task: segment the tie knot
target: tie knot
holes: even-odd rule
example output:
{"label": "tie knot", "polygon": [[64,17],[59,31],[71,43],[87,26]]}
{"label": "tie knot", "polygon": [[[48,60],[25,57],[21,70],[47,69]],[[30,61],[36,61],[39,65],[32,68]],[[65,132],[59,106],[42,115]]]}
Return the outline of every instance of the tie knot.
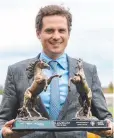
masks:
{"label": "tie knot", "polygon": [[52,61],[49,63],[51,67],[53,70],[54,71],[56,72],[57,70],[57,63],[58,65],[57,61]]}

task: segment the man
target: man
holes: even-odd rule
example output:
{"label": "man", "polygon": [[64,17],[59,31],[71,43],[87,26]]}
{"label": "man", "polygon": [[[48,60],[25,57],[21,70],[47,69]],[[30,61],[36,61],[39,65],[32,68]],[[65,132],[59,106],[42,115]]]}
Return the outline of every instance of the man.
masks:
{"label": "man", "polygon": [[[30,63],[37,59],[42,59],[49,63],[53,61],[58,63],[56,68],[58,74],[63,75],[59,80],[59,84],[60,102],[59,113],[55,119],[62,120],[71,120],[75,116],[75,112],[79,110],[80,106],[78,98],[79,94],[74,84],[71,84],[70,89],[71,87],[71,92],[68,92],[68,78],[73,77],[76,72],[77,63],[77,59],[74,59],[70,57],[64,52],[68,42],[70,35],[71,28],[72,24],[72,17],[69,11],[63,7],[55,5],[50,5],[40,9],[36,18],[36,33],[38,38],[41,42],[43,48],[41,53],[37,57],[20,62],[13,65],[8,68],[8,72],[5,85],[4,94],[0,109],[0,125],[4,127],[2,127],[1,133],[4,138],[8,138],[9,136],[14,137],[18,137],[19,133],[17,134],[12,131],[12,125],[15,120],[11,120],[16,118],[17,114],[17,110],[22,106],[23,102],[23,96],[26,89],[31,85],[32,81],[28,79],[26,69]],[[107,136],[111,136],[113,132],[112,131],[112,115],[108,112],[106,104],[105,99],[102,92],[100,83],[97,75],[96,66],[92,65],[85,62],[83,64],[86,77],[88,84],[92,91],[93,96],[92,101],[92,114],[99,119],[103,120],[107,119],[108,125],[111,129],[111,130],[101,132],[99,133]],[[86,137],[86,131],[60,132],[40,132],[38,131],[24,136],[26,138],[82,138]],[[44,116],[53,119],[50,114],[51,102],[51,86],[49,86],[47,92],[42,92],[40,96],[41,101],[40,106],[44,111]],[[45,72],[48,77],[52,75],[52,70],[45,70]],[[41,106],[41,103],[43,103],[43,106]]]}

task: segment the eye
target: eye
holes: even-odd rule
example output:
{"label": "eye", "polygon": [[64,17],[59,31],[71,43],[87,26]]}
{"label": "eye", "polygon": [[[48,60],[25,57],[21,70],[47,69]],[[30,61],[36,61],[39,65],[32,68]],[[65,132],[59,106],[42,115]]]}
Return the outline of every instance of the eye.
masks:
{"label": "eye", "polygon": [[54,32],[54,30],[50,28],[49,28],[45,30],[46,33],[50,33],[49,34]]}
{"label": "eye", "polygon": [[65,33],[67,31],[64,29],[59,29],[60,34],[61,33]]}

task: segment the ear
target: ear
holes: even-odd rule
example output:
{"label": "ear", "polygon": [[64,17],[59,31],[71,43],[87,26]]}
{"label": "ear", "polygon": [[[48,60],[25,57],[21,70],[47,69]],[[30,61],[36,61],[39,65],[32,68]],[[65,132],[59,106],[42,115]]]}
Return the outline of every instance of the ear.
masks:
{"label": "ear", "polygon": [[41,38],[40,35],[41,34],[40,31],[36,30],[36,35],[39,40]]}

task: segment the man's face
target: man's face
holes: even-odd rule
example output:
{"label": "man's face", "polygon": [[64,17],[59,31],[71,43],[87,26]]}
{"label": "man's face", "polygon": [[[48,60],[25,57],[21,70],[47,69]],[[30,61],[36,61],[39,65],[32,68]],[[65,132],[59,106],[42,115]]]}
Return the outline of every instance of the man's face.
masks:
{"label": "man's face", "polygon": [[61,54],[63,54],[64,51],[67,45],[68,39],[69,39],[69,35],[67,21],[66,17],[62,16],[54,15],[52,16],[48,16],[44,17],[42,21],[43,25],[41,31],[36,33],[38,34],[37,35],[41,42],[43,47],[43,51],[50,57],[54,59],[58,58]]}

